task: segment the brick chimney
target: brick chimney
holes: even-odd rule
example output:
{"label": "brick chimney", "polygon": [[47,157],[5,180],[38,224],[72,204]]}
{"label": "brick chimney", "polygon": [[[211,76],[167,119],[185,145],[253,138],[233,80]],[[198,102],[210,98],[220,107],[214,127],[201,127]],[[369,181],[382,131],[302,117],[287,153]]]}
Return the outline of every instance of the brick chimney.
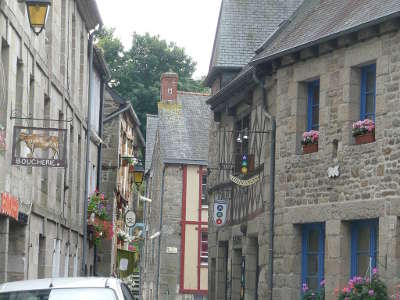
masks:
{"label": "brick chimney", "polygon": [[161,77],[161,102],[166,103],[176,103],[177,101],[178,78],[178,75],[175,73],[170,72],[166,73],[163,73]]}

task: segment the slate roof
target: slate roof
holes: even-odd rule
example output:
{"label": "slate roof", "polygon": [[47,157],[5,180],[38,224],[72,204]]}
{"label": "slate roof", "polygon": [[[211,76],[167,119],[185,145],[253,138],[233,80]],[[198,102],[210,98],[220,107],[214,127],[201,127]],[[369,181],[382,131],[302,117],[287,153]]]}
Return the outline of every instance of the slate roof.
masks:
{"label": "slate roof", "polygon": [[156,135],[158,126],[158,116],[156,115],[147,114],[146,133],[146,141],[145,162],[145,172],[146,172],[150,169],[152,161],[152,157],[154,148]]}
{"label": "slate roof", "polygon": [[254,55],[256,50],[277,28],[280,23],[289,17],[303,0],[286,0],[282,1],[270,0],[223,0],[221,6],[216,35],[215,36],[213,52],[210,64],[210,72],[215,67],[223,68],[226,67],[240,68],[247,64]]}
{"label": "slate roof", "polygon": [[166,106],[159,107],[158,116],[150,115],[147,116],[146,145],[146,171],[150,169],[154,147],[158,135],[160,141],[161,155],[163,162],[168,163],[196,164],[201,165],[207,165],[208,157],[208,144],[209,128],[211,120],[211,112],[206,102],[209,96],[204,94],[183,92],[178,91],[178,98],[177,100],[178,106],[172,106],[169,108]]}
{"label": "slate roof", "polygon": [[292,17],[290,21],[282,28],[278,34],[265,43],[258,55],[253,58],[252,63],[263,61],[282,55],[293,50],[301,49],[348,32],[359,30],[361,27],[370,25],[374,23],[378,23],[385,19],[398,16],[400,12],[400,0],[383,0],[379,1],[373,0],[312,0],[305,1]]}

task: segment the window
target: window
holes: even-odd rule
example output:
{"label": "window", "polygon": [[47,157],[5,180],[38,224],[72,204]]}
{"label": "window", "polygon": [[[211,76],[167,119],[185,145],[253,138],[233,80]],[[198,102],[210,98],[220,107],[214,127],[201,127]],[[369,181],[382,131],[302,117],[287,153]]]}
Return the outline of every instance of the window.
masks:
{"label": "window", "polygon": [[325,227],[323,223],[315,223],[303,225],[302,232],[302,284],[307,284],[309,288],[313,290],[317,290],[320,286],[321,281],[324,279],[324,255],[325,231]]}
{"label": "window", "polygon": [[372,268],[376,267],[377,250],[378,240],[378,220],[362,220],[353,222],[351,228],[351,277],[358,276],[363,276],[367,274]]}
{"label": "window", "polygon": [[204,265],[207,265],[208,263],[208,233],[206,230],[202,230],[204,231],[201,231],[201,235],[200,252],[200,263]]}
{"label": "window", "polygon": [[360,118],[361,120],[368,119],[375,120],[375,107],[376,85],[376,64],[366,66],[362,67],[361,72],[361,97]]}
{"label": "window", "polygon": [[202,187],[201,194],[201,204],[205,206],[209,205],[208,204],[207,197],[207,174],[203,172],[202,176],[201,189]]}
{"label": "window", "polygon": [[319,80],[317,80],[308,83],[308,100],[307,121],[307,131],[313,130],[317,130],[318,132],[319,126],[319,105],[320,91],[320,87]]}

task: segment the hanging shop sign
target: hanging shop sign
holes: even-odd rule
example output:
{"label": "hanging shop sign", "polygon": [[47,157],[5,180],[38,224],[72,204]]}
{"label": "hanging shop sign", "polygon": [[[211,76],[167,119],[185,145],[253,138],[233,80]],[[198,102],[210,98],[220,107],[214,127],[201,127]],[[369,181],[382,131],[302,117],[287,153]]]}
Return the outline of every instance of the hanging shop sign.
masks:
{"label": "hanging shop sign", "polygon": [[10,217],[16,220],[18,220],[19,215],[18,214],[19,206],[19,202],[17,198],[8,193],[5,192],[1,194],[0,209],[0,214],[2,214]]}
{"label": "hanging shop sign", "polygon": [[216,200],[214,204],[214,222],[216,226],[222,226],[224,225],[226,221],[227,209],[227,202],[224,200]]}
{"label": "hanging shop sign", "polygon": [[244,187],[252,185],[258,182],[260,178],[259,174],[249,179],[244,180],[237,177],[231,175],[230,177],[231,181],[240,186],[242,186]]}
{"label": "hanging shop sign", "polygon": [[66,168],[66,155],[67,135],[67,131],[66,129],[14,126],[13,144],[12,151],[12,165],[31,167],[39,167],[62,168]]}

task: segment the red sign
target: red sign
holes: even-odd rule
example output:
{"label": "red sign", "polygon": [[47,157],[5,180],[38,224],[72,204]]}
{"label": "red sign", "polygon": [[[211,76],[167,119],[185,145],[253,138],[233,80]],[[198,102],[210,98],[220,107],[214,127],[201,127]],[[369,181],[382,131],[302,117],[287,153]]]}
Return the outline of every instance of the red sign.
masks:
{"label": "red sign", "polygon": [[0,214],[3,214],[13,218],[18,221],[18,218],[19,202],[17,198],[7,193],[2,193],[1,195],[0,210]]}

